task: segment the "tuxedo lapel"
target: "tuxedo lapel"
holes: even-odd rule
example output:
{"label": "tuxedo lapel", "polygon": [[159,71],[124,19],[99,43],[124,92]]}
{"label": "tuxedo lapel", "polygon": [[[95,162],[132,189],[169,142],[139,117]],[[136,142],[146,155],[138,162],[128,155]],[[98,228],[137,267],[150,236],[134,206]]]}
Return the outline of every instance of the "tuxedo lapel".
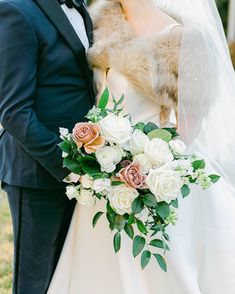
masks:
{"label": "tuxedo lapel", "polygon": [[87,65],[86,54],[85,49],[82,43],[68,19],[61,8],[60,5],[57,0],[34,0],[38,5],[41,9],[47,16],[54,25],[59,32],[60,33],[77,56],[79,64],[81,65],[84,71],[87,75],[89,74],[88,63]]}

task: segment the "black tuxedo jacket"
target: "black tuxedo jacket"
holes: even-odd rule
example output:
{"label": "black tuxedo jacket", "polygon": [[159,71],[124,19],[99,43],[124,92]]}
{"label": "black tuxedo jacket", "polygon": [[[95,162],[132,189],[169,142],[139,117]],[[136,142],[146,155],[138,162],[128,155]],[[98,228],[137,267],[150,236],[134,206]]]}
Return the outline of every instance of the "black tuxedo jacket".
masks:
{"label": "black tuxedo jacket", "polygon": [[[70,172],[62,167],[61,151],[57,145],[59,141],[59,127],[65,127],[71,130],[75,123],[82,120],[94,103],[94,97],[92,83],[92,73],[89,69],[84,48],[76,33],[56,0],[0,0],[0,121],[4,129],[0,130],[0,179],[9,184],[16,186],[37,188],[56,189],[64,186],[62,180]],[[90,19],[86,18],[86,25],[89,37],[92,29]]]}

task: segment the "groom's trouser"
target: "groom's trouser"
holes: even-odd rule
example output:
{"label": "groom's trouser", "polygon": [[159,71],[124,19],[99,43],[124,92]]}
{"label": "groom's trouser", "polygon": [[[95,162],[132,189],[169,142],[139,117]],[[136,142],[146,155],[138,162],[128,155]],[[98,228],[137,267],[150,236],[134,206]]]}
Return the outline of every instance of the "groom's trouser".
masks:
{"label": "groom's trouser", "polygon": [[64,189],[56,190],[47,190],[15,187],[2,183],[3,189],[7,192],[13,221],[14,241],[14,273],[13,294],[44,294],[47,290],[58,260],[66,237],[74,208],[75,202],[70,200],[66,197]]}

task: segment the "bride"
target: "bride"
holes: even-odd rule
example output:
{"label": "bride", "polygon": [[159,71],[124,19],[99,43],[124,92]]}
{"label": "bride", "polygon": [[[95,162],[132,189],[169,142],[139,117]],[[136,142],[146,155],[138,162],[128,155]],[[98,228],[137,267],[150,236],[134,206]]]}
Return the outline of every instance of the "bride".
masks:
{"label": "bride", "polygon": [[[131,256],[131,240],[123,236],[122,247],[118,254],[114,254],[112,246],[112,235],[104,218],[100,220],[94,230],[91,221],[99,206],[102,208],[103,202],[97,202],[93,209],[77,205],[73,217],[69,232],[56,270],[47,294],[196,294],[235,294],[235,184],[235,158],[234,154],[235,146],[234,117],[235,97],[235,80],[221,23],[213,0],[121,0],[130,27],[138,39],[147,34],[165,34],[179,26],[184,30],[179,61],[178,118],[179,132],[191,151],[195,151],[207,160],[208,169],[221,175],[222,179],[207,192],[202,192],[195,187],[190,196],[180,203],[177,225],[169,229],[171,240],[171,251],[166,253],[168,273],[162,272],[153,259],[143,272],[138,261]],[[142,121],[159,123],[159,109],[155,102],[137,92],[128,80],[113,67],[107,73],[106,84],[113,95],[118,97],[125,93],[125,110],[130,113],[134,122]],[[103,83],[103,79],[97,82]]]}

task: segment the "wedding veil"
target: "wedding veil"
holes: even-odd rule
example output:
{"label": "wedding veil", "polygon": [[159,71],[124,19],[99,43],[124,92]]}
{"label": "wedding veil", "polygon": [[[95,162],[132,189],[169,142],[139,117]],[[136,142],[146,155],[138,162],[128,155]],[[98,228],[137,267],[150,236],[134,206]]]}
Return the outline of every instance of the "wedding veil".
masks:
{"label": "wedding veil", "polygon": [[214,0],[153,0],[157,6],[183,24],[184,30],[179,67],[179,132],[183,140],[188,144],[190,151],[196,151],[201,157],[206,159],[209,170],[222,176],[221,180],[212,188],[205,192],[203,196],[197,191],[200,195],[191,202],[191,213],[195,216],[193,221],[184,219],[184,226],[181,231],[183,235],[188,228],[188,234],[198,241],[229,250],[235,257],[235,235],[234,230],[235,216],[235,77],[222,25]]}

